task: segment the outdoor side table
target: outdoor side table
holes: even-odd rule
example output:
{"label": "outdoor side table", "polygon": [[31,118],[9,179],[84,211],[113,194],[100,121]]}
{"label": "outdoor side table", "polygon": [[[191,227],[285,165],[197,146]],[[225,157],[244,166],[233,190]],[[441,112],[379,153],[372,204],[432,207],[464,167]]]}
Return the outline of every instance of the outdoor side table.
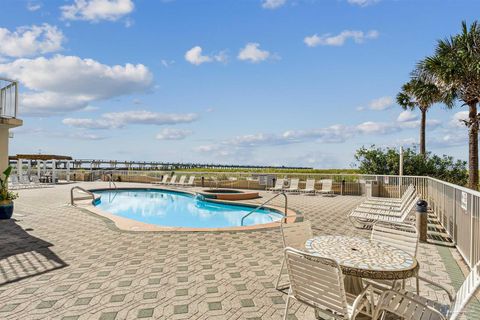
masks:
{"label": "outdoor side table", "polygon": [[307,251],[314,255],[326,257],[336,260],[346,277],[345,282],[345,290],[352,293],[357,293],[362,290],[361,278],[380,280],[397,280],[406,279],[417,275],[419,267],[416,258],[402,250],[387,244],[363,238],[340,236],[321,236],[307,240],[305,245]]}

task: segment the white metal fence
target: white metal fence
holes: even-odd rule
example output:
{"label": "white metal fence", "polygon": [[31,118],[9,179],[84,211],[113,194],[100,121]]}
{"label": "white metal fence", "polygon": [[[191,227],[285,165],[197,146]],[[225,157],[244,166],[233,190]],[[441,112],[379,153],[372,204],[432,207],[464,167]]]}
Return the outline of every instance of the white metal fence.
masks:
{"label": "white metal fence", "polygon": [[16,118],[17,114],[18,106],[18,84],[16,81],[0,78],[0,117],[7,118]]}

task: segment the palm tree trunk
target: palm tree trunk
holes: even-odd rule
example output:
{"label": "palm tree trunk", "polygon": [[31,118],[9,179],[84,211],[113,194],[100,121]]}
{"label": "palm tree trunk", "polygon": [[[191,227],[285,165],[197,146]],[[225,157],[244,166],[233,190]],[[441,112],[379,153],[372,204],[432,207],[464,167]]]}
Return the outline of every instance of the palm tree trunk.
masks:
{"label": "palm tree trunk", "polygon": [[425,159],[426,155],[426,144],[425,140],[426,132],[426,114],[427,110],[423,108],[421,108],[421,117],[420,136],[420,153]]}
{"label": "palm tree trunk", "polygon": [[477,119],[477,108],[476,103],[470,103],[469,106],[469,119],[470,123],[469,132],[469,187],[477,191],[479,183],[479,177],[478,164],[479,166],[478,157],[478,135],[479,125]]}

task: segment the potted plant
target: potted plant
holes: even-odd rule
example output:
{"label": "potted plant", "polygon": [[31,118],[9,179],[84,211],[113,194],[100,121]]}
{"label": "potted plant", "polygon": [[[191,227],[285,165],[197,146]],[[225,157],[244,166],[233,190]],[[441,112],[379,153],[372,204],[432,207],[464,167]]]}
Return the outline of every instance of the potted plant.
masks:
{"label": "potted plant", "polygon": [[0,177],[0,219],[10,219],[13,213],[14,206],[13,202],[18,196],[18,194],[8,190],[8,179],[12,170],[11,165],[3,172],[4,178]]}

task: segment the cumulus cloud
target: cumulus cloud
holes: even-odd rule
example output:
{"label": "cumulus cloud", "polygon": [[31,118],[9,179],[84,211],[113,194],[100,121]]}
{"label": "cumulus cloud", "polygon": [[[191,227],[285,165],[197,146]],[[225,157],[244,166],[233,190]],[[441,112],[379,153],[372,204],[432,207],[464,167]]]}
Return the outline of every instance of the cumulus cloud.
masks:
{"label": "cumulus cloud", "polygon": [[369,103],[369,107],[371,110],[375,110],[379,111],[388,109],[393,106],[394,100],[393,102],[393,98],[388,96],[384,96],[373,100]]}
{"label": "cumulus cloud", "polygon": [[249,61],[253,63],[258,63],[268,59],[271,55],[272,54],[268,51],[259,49],[260,45],[259,43],[247,43],[245,47],[240,50],[238,56],[236,57],[240,60],[245,61]]}
{"label": "cumulus cloud", "polygon": [[262,7],[265,9],[276,9],[285,5],[287,1],[288,0],[263,0],[262,3]]}
{"label": "cumulus cloud", "polygon": [[66,20],[81,20],[95,22],[103,20],[111,21],[115,21],[124,16],[130,13],[134,10],[134,4],[132,0],[74,0],[73,4],[61,6],[60,8],[62,12],[62,18]]}
{"label": "cumulus cloud", "polygon": [[418,120],[418,116],[413,112],[409,110],[404,110],[406,111],[402,111],[397,118],[397,121],[400,122],[405,122]]}
{"label": "cumulus cloud", "polygon": [[19,79],[23,86],[31,91],[22,94],[22,112],[34,114],[41,114],[58,113],[86,108],[89,102],[107,99],[123,95],[139,92],[143,92],[151,88],[153,77],[147,67],[141,64],[130,64],[109,66],[91,59],[84,59],[74,56],[57,55],[51,58],[40,57],[33,59],[18,59],[10,63],[0,64],[0,73],[12,78]]}
{"label": "cumulus cloud", "polygon": [[226,52],[227,51],[222,51],[212,56],[202,54],[203,49],[199,46],[195,46],[186,52],[184,56],[186,61],[197,66],[206,63],[215,61],[219,62],[226,63],[226,62],[228,58]]}
{"label": "cumulus cloud", "polygon": [[359,44],[371,39],[375,39],[379,37],[379,32],[375,30],[371,30],[367,32],[360,31],[356,30],[345,30],[337,35],[333,35],[329,33],[321,35],[315,34],[304,38],[304,42],[307,46],[311,47],[322,46],[343,46],[348,39],[352,39],[355,43]]}
{"label": "cumulus cloud", "polygon": [[182,140],[186,138],[188,136],[192,134],[193,133],[189,130],[183,129],[169,128],[165,128],[160,132],[156,135],[156,139],[161,140]]}
{"label": "cumulus cloud", "polygon": [[450,120],[450,125],[454,127],[461,127],[465,128],[466,127],[465,122],[466,121],[469,119],[469,112],[467,111],[462,111],[455,113],[452,117],[451,122]]}
{"label": "cumulus cloud", "polygon": [[363,7],[374,4],[379,2],[381,0],[348,0],[348,3],[354,5],[362,6]]}
{"label": "cumulus cloud", "polygon": [[5,28],[0,28],[0,56],[12,57],[16,58],[23,57],[28,57],[58,51],[62,49],[62,43],[66,40],[61,30],[56,27],[45,23],[41,25],[23,26],[18,28],[14,31],[11,31]]}
{"label": "cumulus cloud", "polygon": [[131,124],[154,125],[160,126],[163,125],[170,125],[182,123],[190,123],[198,119],[198,115],[193,113],[183,114],[175,114],[159,113],[142,110],[140,111],[132,111],[103,113],[100,118],[96,119],[88,118],[66,118],[62,120],[63,124],[73,127],[87,129],[111,129],[122,128]]}

